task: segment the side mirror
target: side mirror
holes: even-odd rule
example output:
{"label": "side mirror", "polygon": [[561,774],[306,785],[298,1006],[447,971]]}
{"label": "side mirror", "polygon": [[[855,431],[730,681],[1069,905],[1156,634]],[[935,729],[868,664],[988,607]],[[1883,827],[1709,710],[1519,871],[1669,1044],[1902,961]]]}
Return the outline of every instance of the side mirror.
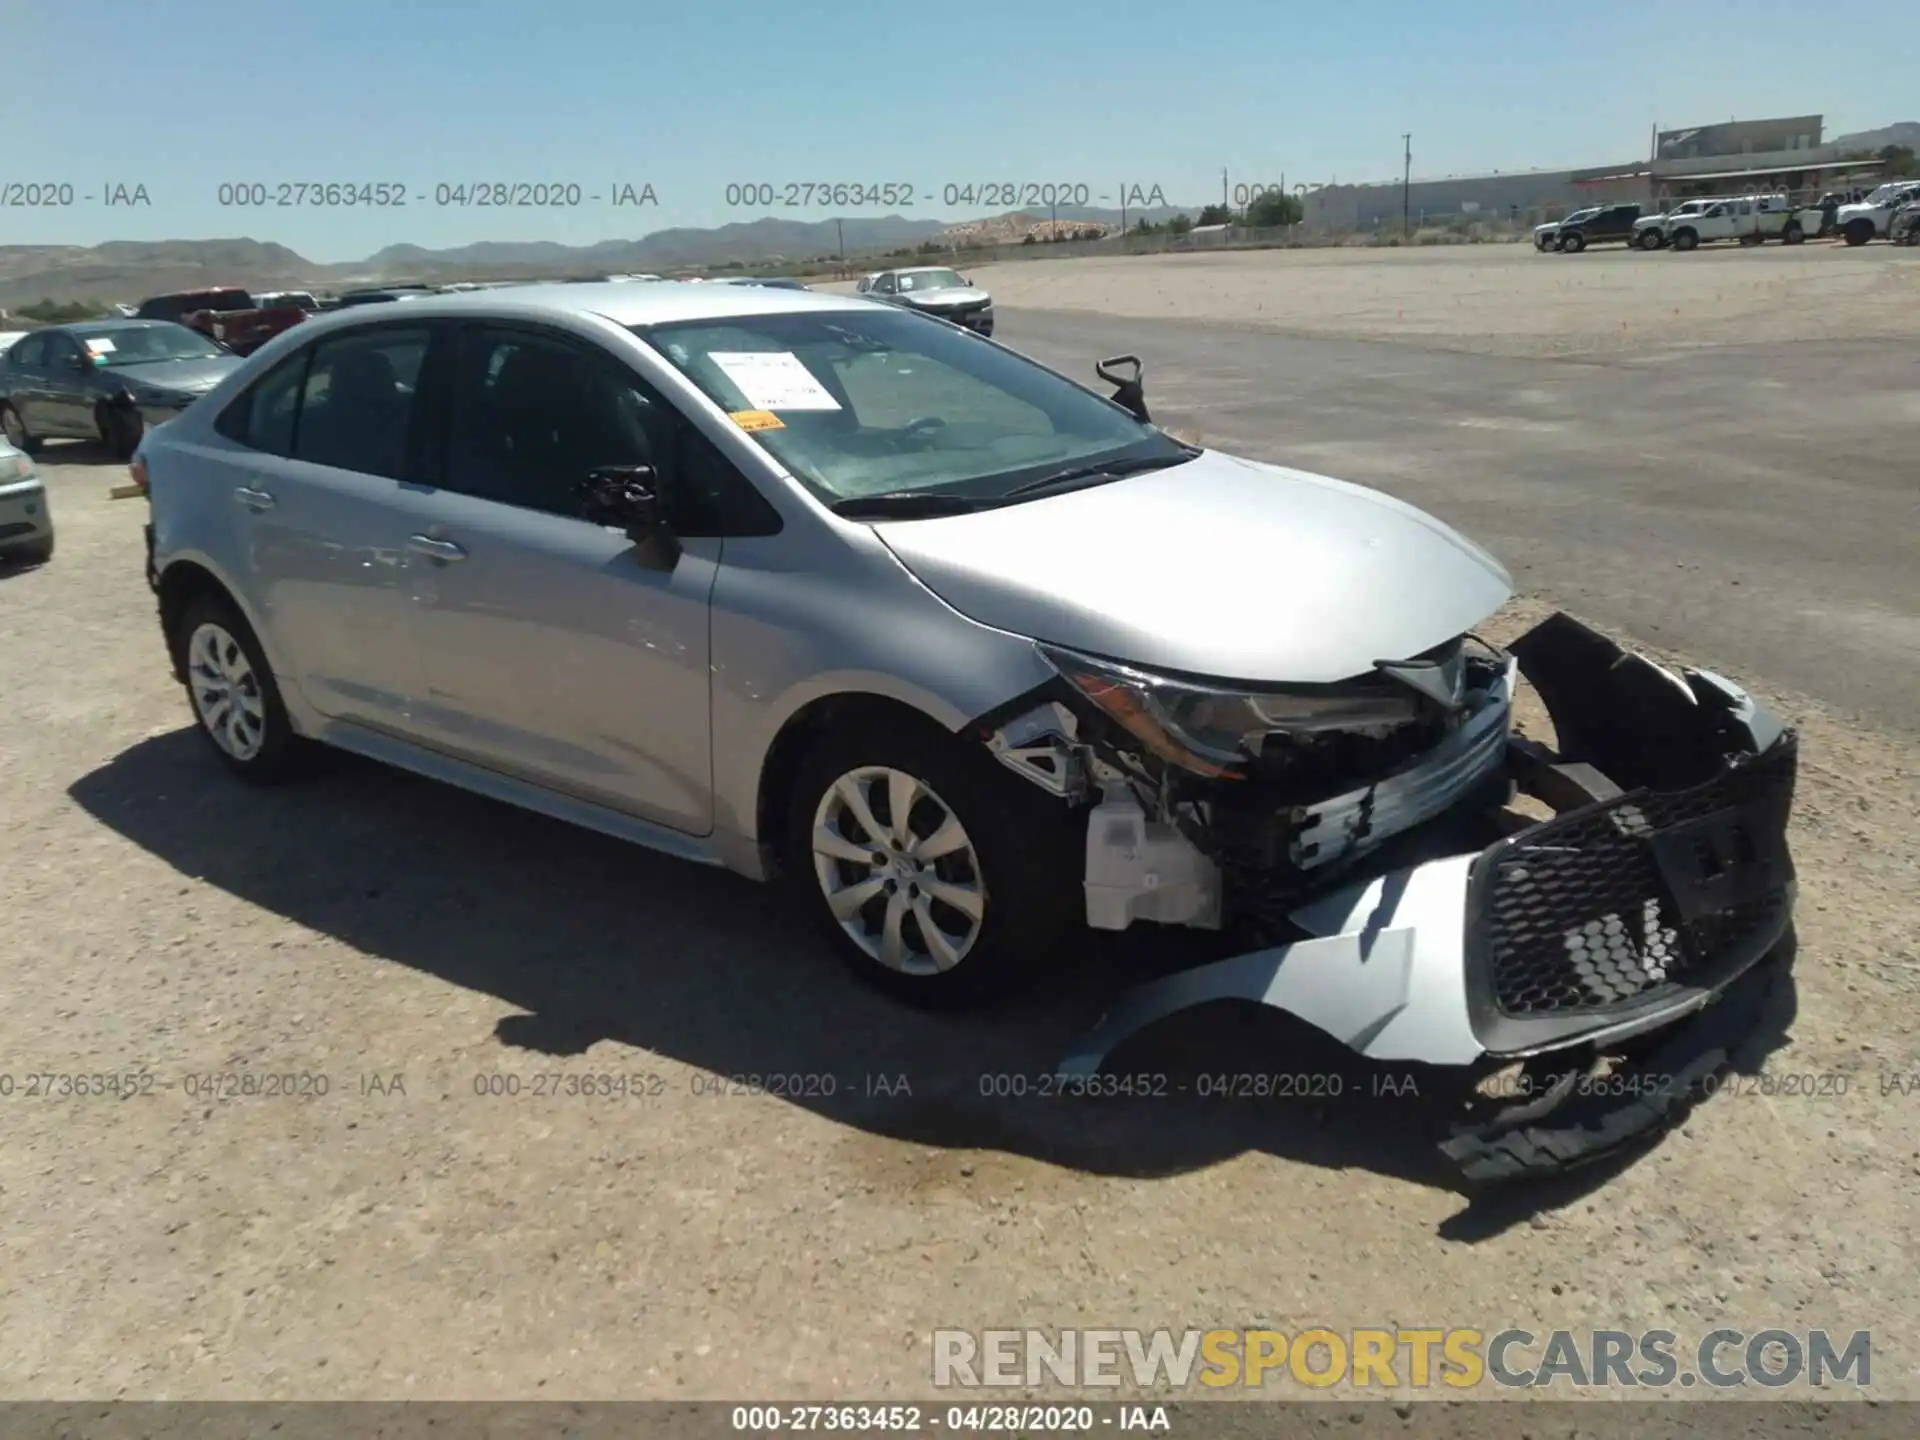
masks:
{"label": "side mirror", "polygon": [[638,549],[650,549],[665,567],[671,567],[680,554],[680,546],[667,521],[657,471],[648,465],[602,467],[592,471],[579,488],[578,496],[583,517],[596,524],[622,528]]}
{"label": "side mirror", "polygon": [[[1110,358],[1096,363],[1096,374],[1103,380],[1116,387],[1112,400],[1128,411],[1144,424],[1152,424],[1144,399],[1143,366],[1139,357],[1129,355]],[[1114,373],[1115,367],[1132,366],[1132,375],[1126,376]]]}

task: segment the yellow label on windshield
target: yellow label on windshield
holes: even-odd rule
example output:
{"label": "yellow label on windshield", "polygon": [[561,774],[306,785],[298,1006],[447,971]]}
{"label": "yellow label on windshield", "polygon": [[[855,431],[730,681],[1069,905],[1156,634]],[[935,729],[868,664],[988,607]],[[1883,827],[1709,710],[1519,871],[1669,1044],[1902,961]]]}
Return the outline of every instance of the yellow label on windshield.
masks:
{"label": "yellow label on windshield", "polygon": [[765,410],[745,410],[730,413],[730,417],[742,430],[750,432],[784,428],[784,422],[773,412]]}

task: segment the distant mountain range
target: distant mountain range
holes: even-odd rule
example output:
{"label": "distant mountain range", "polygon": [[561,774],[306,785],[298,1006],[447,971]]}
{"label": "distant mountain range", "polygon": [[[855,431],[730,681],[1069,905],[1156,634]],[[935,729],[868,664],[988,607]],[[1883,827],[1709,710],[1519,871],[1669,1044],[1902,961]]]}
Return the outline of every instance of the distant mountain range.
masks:
{"label": "distant mountain range", "polygon": [[[311,261],[282,245],[250,239],[123,241],[92,246],[0,246],[0,308],[14,308],[43,300],[136,301],[146,296],[225,283],[255,289],[293,288],[326,289],[401,280],[444,282],[460,279],[504,279],[678,269],[726,264],[790,264],[829,259],[844,252],[851,260],[921,244],[944,236],[1017,243],[1027,230],[1076,224],[1114,228],[1122,222],[1122,211],[1092,207],[1062,207],[1057,211],[1018,212],[969,222],[911,219],[897,215],[806,222],[770,217],[708,229],[675,227],[636,238],[576,247],[548,241],[487,241],[440,250],[405,244],[390,245],[361,261],[332,264]],[[1125,222],[1160,221],[1178,213],[1197,214],[1201,206],[1126,211]]]}
{"label": "distant mountain range", "polygon": [[1879,129],[1842,135],[1833,138],[1825,143],[1851,150],[1857,149],[1877,151],[1887,146],[1906,146],[1920,152],[1920,121],[1906,121],[1893,124]]}

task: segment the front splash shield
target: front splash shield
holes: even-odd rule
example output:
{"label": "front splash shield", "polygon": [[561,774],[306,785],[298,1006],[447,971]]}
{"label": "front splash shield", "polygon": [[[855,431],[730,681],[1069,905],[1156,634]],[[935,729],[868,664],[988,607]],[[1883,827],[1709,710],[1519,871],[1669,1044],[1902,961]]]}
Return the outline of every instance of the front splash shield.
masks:
{"label": "front splash shield", "polygon": [[[1795,882],[1785,836],[1796,775],[1797,736],[1735,685],[1708,671],[1673,673],[1558,614],[1528,632],[1510,649],[1551,715],[1561,745],[1557,755],[1521,738],[1509,741],[1508,774],[1560,812],[1481,851],[1433,859],[1324,894],[1288,912],[1303,938],[1176,973],[1125,992],[1061,1063],[1062,1075],[1094,1075],[1119,1044],[1175,1012],[1231,999],[1273,1007],[1315,1026],[1369,1061],[1472,1068],[1562,1052],[1591,1052],[1666,1030],[1668,1075],[1725,1064],[1724,1034],[1739,1006],[1718,1003],[1768,956],[1789,952]],[[1614,1148],[1670,1119],[1674,1109],[1636,1093],[1581,1128],[1582,1141],[1540,1140],[1551,1106],[1543,1098],[1444,1148],[1466,1176],[1484,1180],[1557,1169]]]}

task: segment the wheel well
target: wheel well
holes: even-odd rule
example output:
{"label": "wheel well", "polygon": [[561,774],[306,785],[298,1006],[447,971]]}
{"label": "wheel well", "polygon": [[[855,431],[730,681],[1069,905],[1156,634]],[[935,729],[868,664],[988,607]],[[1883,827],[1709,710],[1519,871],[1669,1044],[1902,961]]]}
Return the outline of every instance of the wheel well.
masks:
{"label": "wheel well", "polygon": [[192,603],[203,596],[213,596],[232,604],[232,598],[226,589],[209,571],[190,561],[180,561],[167,567],[159,579],[159,602],[161,625],[176,679],[184,681],[185,669],[183,638],[179,633],[179,621]]}
{"label": "wheel well", "polygon": [[780,835],[785,812],[804,757],[815,742],[831,729],[864,724],[933,729],[946,736],[952,733],[922,711],[900,701],[866,693],[845,693],[822,697],[807,704],[788,719],[774,739],[762,770],[756,808],[756,836],[771,873],[777,869]]}

